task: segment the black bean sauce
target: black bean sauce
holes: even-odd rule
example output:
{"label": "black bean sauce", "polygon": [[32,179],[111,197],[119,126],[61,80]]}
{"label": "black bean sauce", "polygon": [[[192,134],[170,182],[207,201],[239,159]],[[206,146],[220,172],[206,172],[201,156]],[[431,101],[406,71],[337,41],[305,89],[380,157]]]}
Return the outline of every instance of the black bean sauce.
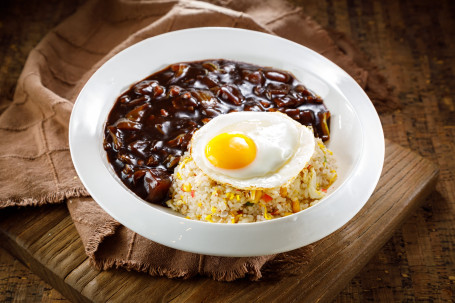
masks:
{"label": "black bean sauce", "polygon": [[124,184],[140,197],[147,201],[164,205],[172,179],[172,173],[180,158],[186,150],[193,133],[212,118],[219,115],[237,111],[280,111],[304,125],[312,126],[316,136],[325,141],[329,139],[329,131],[330,115],[321,98],[311,93],[288,72],[249,64],[224,60],[203,61],[173,64],[135,84],[118,98],[109,115],[106,124],[104,146],[109,161]]}

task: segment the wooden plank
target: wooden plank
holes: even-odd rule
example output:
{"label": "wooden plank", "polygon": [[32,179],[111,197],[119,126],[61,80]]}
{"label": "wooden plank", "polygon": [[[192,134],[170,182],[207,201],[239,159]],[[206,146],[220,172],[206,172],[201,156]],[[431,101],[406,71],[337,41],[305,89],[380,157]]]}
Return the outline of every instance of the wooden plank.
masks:
{"label": "wooden plank", "polygon": [[66,302],[66,299],[56,290],[46,283],[39,277],[30,273],[30,270],[19,261],[3,249],[0,248],[0,302],[54,302],[58,301],[62,303]]}
{"label": "wooden plank", "polygon": [[386,242],[394,232],[434,188],[439,170],[435,164],[394,143],[387,141],[385,164],[380,181],[373,195],[360,213],[338,231],[316,243],[314,256],[310,263],[304,267],[299,275],[282,277],[277,280],[267,278],[262,281],[254,282],[243,280],[230,283],[221,283],[203,277],[187,280],[175,280],[159,277],[152,277],[145,274],[120,270],[98,271],[90,266],[77,232],[64,205],[13,210],[1,213],[0,234],[3,245],[8,251],[30,267],[36,273],[72,301],[83,302],[89,301],[100,302],[108,300],[115,302],[152,300],[157,301],[200,302],[205,301],[218,302],[258,301],[262,302],[319,301],[328,301],[338,294],[343,288],[363,267],[368,261]]}

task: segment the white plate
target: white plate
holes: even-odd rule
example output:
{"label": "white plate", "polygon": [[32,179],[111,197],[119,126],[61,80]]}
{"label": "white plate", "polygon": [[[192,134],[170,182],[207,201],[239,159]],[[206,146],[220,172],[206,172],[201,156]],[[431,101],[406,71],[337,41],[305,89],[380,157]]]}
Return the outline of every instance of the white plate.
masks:
{"label": "white plate", "polygon": [[[70,149],[75,168],[81,180],[96,202],[111,216],[130,229],[147,238],[167,246],[186,251],[209,255],[230,256],[249,256],[273,254],[291,250],[314,242],[328,235],[344,225],[360,210],[370,197],[379,179],[384,160],[384,139],[381,124],[377,114],[366,94],[348,74],[329,60],[309,49],[287,40],[259,32],[229,28],[197,28],[168,33],[145,40],[132,46],[116,55],[103,65],[88,81],[78,97],[72,112],[69,130]],[[114,173],[108,162],[103,147],[103,130],[107,116],[117,97],[133,84],[170,64],[178,62],[220,58],[246,62],[290,71],[309,89],[322,97],[331,112],[331,139],[328,147],[334,152],[338,162],[338,178],[331,193],[318,204],[300,212],[286,217],[263,222],[236,224],[225,224],[188,220],[164,207],[147,203],[128,190]]]}

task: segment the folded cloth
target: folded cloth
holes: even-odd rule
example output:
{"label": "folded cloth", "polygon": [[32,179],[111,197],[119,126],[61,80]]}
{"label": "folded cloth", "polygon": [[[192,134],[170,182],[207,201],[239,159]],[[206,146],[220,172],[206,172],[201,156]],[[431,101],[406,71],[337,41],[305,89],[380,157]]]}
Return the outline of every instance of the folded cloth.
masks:
{"label": "folded cloth", "polygon": [[215,257],[186,252],[170,248],[149,240],[128,229],[113,219],[107,214],[90,198],[75,198],[69,200],[67,204],[74,222],[83,242],[87,254],[95,267],[99,269],[119,268],[144,272],[153,275],[160,275],[172,278],[188,278],[198,274],[207,276],[219,281],[232,281],[239,278],[247,277],[253,280],[259,279],[262,275],[263,266],[268,262],[268,271],[275,272],[279,267],[283,273],[297,273],[304,270],[304,266],[310,259],[313,249],[311,245],[298,249],[286,254],[251,257]]}
{"label": "folded cloth", "polygon": [[188,277],[198,274],[209,276],[215,279],[228,281],[247,276],[253,279],[259,279],[265,264],[286,263],[286,258],[294,263],[303,264],[309,260],[311,253],[311,246],[278,256],[264,256],[252,258],[225,258],[205,256],[174,250],[148,240],[127,229],[111,218],[92,200],[78,178],[71,161],[68,145],[68,123],[73,104],[79,92],[90,76],[106,61],[121,50],[144,39],[167,32],[186,28],[208,26],[234,27],[260,31],[278,35],[309,47],[330,59],[348,72],[366,91],[374,96],[373,103],[381,105],[385,108],[393,108],[393,100],[388,99],[390,90],[376,69],[346,37],[334,32],[328,32],[300,10],[290,7],[287,3],[276,0],[264,1],[219,1],[218,6],[207,2],[191,1],[151,1],[89,0],[74,14],[46,35],[40,43],[31,51],[17,85],[13,102],[0,116],[0,136],[3,140],[0,151],[0,208],[11,206],[42,205],[48,203],[60,203],[68,199],[68,208],[92,263],[99,268],[121,267],[171,277]]}

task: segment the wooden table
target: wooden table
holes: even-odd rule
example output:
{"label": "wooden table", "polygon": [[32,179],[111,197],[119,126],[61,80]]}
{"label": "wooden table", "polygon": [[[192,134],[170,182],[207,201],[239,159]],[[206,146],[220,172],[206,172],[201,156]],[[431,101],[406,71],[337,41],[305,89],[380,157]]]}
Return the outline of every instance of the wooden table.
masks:
{"label": "wooden table", "polygon": [[[392,301],[450,302],[455,296],[455,131],[454,69],[455,5],[447,1],[423,1],[404,3],[393,1],[345,1],[313,0],[299,1],[293,0],[295,4],[303,7],[305,12],[321,24],[347,33],[370,56],[393,85],[404,109],[381,116],[386,138],[412,150],[440,166],[440,176],[436,188],[423,205],[411,215],[361,271],[350,282],[343,281],[346,286],[336,298],[337,302]],[[0,4],[0,80],[1,112],[12,98],[16,81],[28,53],[50,29],[75,10],[82,1],[7,1]],[[0,301],[52,302],[66,300],[58,292],[41,280],[27,268],[29,264],[21,264],[4,250],[0,249]]]}

